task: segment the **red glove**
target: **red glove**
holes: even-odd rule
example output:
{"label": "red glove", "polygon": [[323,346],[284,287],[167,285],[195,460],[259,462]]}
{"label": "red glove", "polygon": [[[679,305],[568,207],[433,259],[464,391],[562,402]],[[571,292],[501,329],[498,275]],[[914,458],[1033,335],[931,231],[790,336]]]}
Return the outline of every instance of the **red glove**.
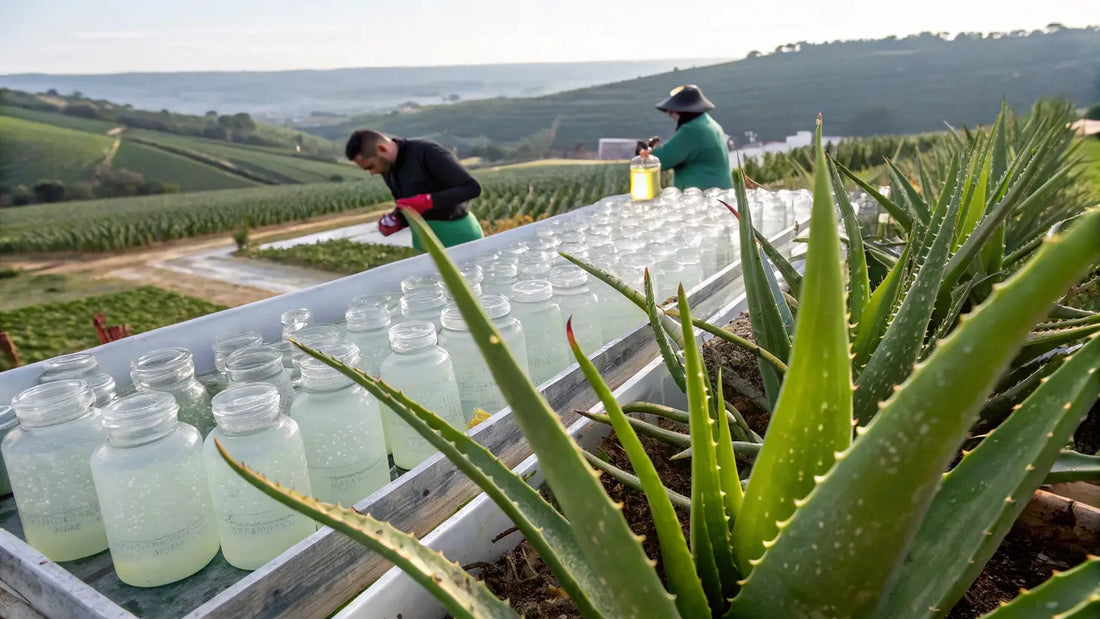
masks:
{"label": "red glove", "polygon": [[395,210],[386,214],[378,220],[378,228],[383,236],[388,236],[397,232],[407,226],[407,223],[402,216],[401,218]]}
{"label": "red glove", "polygon": [[396,204],[400,207],[404,207],[412,209],[421,214],[433,207],[432,197],[430,193],[426,193],[410,197],[396,200]]}

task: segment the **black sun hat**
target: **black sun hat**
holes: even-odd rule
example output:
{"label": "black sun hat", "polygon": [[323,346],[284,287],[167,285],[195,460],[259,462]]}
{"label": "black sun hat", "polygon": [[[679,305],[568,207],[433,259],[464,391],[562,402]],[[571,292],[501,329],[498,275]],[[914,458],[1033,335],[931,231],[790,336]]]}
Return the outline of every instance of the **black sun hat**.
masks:
{"label": "black sun hat", "polygon": [[682,85],[671,90],[668,98],[656,105],[657,109],[664,112],[672,111],[694,113],[701,113],[714,109],[714,104],[705,97],[697,85]]}

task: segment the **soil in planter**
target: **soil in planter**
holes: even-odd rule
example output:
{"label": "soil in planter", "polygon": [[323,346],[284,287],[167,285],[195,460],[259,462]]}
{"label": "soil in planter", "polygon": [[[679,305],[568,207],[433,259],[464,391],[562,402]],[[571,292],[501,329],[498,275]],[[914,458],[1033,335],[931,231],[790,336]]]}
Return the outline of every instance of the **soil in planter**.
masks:
{"label": "soil in planter", "polygon": [[[723,395],[726,401],[732,403],[743,415],[750,428],[758,434],[764,436],[771,414],[752,403],[750,399],[732,387],[730,379],[732,373],[748,382],[762,396],[765,391],[756,355],[742,347],[718,338],[711,338],[701,348],[702,355],[707,372],[712,381],[716,379],[718,368],[722,367],[723,377]],[[747,341],[754,341],[748,313],[744,312],[724,328]]]}

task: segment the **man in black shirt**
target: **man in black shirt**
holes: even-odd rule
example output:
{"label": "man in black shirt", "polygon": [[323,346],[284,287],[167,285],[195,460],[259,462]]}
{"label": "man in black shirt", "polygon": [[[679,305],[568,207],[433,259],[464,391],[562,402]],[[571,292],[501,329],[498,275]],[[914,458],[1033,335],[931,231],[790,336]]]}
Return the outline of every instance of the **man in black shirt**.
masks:
{"label": "man in black shirt", "polygon": [[[469,208],[468,201],[481,195],[481,186],[461,165],[455,156],[438,144],[429,141],[386,136],[376,131],[358,130],[351,135],[346,145],[346,157],[372,175],[381,174],[398,206],[412,209],[420,213],[444,246],[448,247],[483,237],[480,224]],[[398,207],[379,220],[379,229],[385,237],[409,225]],[[425,249],[414,234],[413,247]]]}

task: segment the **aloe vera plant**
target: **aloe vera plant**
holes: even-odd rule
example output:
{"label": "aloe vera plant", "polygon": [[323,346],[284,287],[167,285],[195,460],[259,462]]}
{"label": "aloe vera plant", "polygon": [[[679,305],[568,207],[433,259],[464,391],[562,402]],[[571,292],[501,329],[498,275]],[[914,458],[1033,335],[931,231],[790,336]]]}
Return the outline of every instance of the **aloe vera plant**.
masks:
{"label": "aloe vera plant", "polygon": [[[562,511],[558,511],[475,442],[391,387],[318,351],[301,347],[375,394],[465,472],[518,524],[585,617],[883,617],[944,615],[979,572],[1030,495],[1059,459],[1059,449],[1100,389],[1100,337],[1093,333],[951,472],[943,476],[998,381],[1055,302],[1100,256],[1100,208],[1081,215],[1072,227],[1043,242],[1029,258],[990,291],[889,393],[874,415],[852,437],[854,394],[845,286],[829,172],[821,146],[818,124],[809,246],[788,365],[777,395],[774,425],[768,430],[744,494],[733,454],[733,441],[720,388],[715,390],[700,355],[695,320],[681,287],[676,301],[693,466],[691,497],[690,521],[686,538],[675,518],[672,502],[620,405],[569,333],[570,345],[626,451],[653,513],[666,575],[663,582],[576,444],[518,365],[435,236],[415,212],[406,213],[411,226],[429,250],[508,402]],[[514,616],[484,586],[414,539],[344,507],[323,504],[272,483],[222,450],[231,467],[269,496],[368,545],[414,576],[457,617]],[[995,618],[1037,616],[1036,609],[1059,609],[1083,617],[1097,608],[1099,557],[1094,557],[992,613]],[[927,229],[954,236],[936,218],[951,202],[928,210]],[[929,256],[937,246],[934,233],[912,254]]]}

